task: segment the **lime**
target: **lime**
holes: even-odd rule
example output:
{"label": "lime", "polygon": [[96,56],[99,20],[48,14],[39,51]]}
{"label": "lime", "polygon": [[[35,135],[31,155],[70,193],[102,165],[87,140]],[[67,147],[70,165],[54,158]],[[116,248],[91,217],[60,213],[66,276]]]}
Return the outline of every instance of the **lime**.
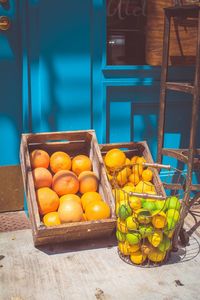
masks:
{"label": "lime", "polygon": [[129,216],[132,214],[132,210],[129,205],[125,204],[124,204],[120,205],[120,206],[118,210],[118,214],[121,219],[124,220]]}
{"label": "lime", "polygon": [[167,209],[174,209],[179,211],[181,207],[181,204],[179,200],[176,196],[171,196],[173,197],[169,197],[167,200],[167,201],[166,205]]}
{"label": "lime", "polygon": [[127,233],[126,236],[126,240],[130,245],[134,245],[139,243],[141,239],[141,235],[139,233],[135,232],[136,233]]}
{"label": "lime", "polygon": [[169,231],[173,230],[175,228],[176,224],[175,220],[172,218],[168,217],[167,220],[167,227]]}
{"label": "lime", "polygon": [[169,238],[165,235],[164,235],[163,239],[160,244],[159,243],[158,249],[163,252],[168,250],[170,248],[171,242]]}
{"label": "lime", "polygon": [[142,225],[140,226],[139,227],[139,231],[143,239],[144,238],[148,237],[148,235],[152,234],[154,230],[152,226],[150,225],[148,225],[144,226],[146,225]]}
{"label": "lime", "polygon": [[118,230],[116,232],[116,237],[118,241],[123,242],[126,240],[126,234],[121,232]]}
{"label": "lime", "polygon": [[143,204],[143,206],[141,207],[148,209],[149,211],[153,211],[157,209],[155,201],[150,201],[146,200]]}
{"label": "lime", "polygon": [[178,211],[174,209],[169,209],[166,214],[167,216],[167,218],[171,218],[177,223],[179,219],[180,215]]}
{"label": "lime", "polygon": [[161,200],[157,200],[155,203],[156,205],[156,209],[160,211],[165,211],[166,207],[166,201]]}
{"label": "lime", "polygon": [[135,218],[133,217],[135,216],[128,216],[130,217],[126,218],[126,225],[129,231],[130,230],[137,230],[137,225],[138,225]]}

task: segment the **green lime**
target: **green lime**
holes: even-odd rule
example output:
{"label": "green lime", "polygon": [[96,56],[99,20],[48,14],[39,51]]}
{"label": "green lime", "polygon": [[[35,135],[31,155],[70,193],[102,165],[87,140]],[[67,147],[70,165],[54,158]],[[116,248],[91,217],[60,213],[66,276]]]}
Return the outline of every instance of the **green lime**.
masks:
{"label": "green lime", "polygon": [[141,235],[140,234],[135,232],[136,233],[128,233],[126,234],[126,238],[127,242],[131,245],[134,245],[139,243],[141,239]]}
{"label": "green lime", "polygon": [[162,200],[158,200],[154,203],[156,204],[156,209],[160,211],[165,211],[166,209],[166,201]]}
{"label": "green lime", "polygon": [[163,252],[168,250],[171,244],[171,242],[169,238],[165,235],[164,234],[163,239],[159,245],[158,244],[158,249]]}
{"label": "green lime", "polygon": [[168,210],[170,209],[174,209],[179,211],[181,207],[181,204],[179,200],[176,196],[171,196],[173,197],[170,197],[167,199],[166,206]]}
{"label": "green lime", "polygon": [[130,217],[126,218],[126,225],[129,231],[130,230],[137,230],[137,225],[138,225],[135,218],[133,217],[135,216],[128,216]]}
{"label": "green lime", "polygon": [[149,211],[153,211],[157,209],[156,204],[154,201],[148,201],[148,200],[143,204],[143,208],[145,208],[149,210]]}
{"label": "green lime", "polygon": [[172,218],[168,217],[167,220],[167,227],[169,231],[175,228],[176,224],[175,220]]}
{"label": "green lime", "polygon": [[126,234],[121,232],[118,230],[116,232],[116,237],[118,241],[123,242],[126,240]]}
{"label": "green lime", "polygon": [[139,227],[139,231],[143,239],[144,238],[145,238],[152,233],[153,233],[154,229],[151,225],[146,225],[148,226],[142,225],[140,226]]}
{"label": "green lime", "polygon": [[121,204],[123,205],[120,205],[118,212],[118,217],[119,215],[120,219],[124,220],[129,216],[132,214],[132,210],[130,206],[126,204]]}
{"label": "green lime", "polygon": [[177,223],[179,219],[180,215],[178,211],[174,209],[169,209],[166,214],[167,218],[171,218]]}

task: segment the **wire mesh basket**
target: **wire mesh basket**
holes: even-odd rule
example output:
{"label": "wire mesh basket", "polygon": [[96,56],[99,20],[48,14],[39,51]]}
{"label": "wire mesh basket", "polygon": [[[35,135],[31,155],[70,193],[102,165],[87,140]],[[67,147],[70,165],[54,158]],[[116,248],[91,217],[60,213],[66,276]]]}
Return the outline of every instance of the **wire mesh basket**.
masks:
{"label": "wire mesh basket", "polygon": [[[160,265],[166,263],[171,253],[175,230],[181,221],[181,212],[183,204],[182,200],[184,195],[184,189],[186,178],[182,171],[167,165],[154,164],[145,162],[140,164],[135,163],[126,165],[112,171],[112,177],[111,182],[115,199],[115,209],[117,220],[116,231],[116,235],[118,242],[118,253],[121,259],[127,263],[134,265],[145,267],[151,267]],[[160,174],[165,193],[160,193],[161,188],[154,179],[154,173],[163,170]],[[124,184],[127,177],[129,178],[129,182]]]}

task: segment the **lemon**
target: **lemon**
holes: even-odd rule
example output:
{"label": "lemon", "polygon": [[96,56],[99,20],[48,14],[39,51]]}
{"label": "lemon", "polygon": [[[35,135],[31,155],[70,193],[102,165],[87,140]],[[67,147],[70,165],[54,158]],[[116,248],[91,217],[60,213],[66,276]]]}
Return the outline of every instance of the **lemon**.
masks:
{"label": "lemon", "polygon": [[134,173],[130,174],[130,176],[128,178],[129,182],[131,182],[135,185],[137,185],[139,183],[140,179],[139,175],[135,173]]}
{"label": "lemon", "polygon": [[142,193],[148,193],[150,190],[150,192],[153,191],[154,193],[155,189],[154,185],[150,182],[145,181],[141,181],[136,185],[135,192]]}
{"label": "lemon", "polygon": [[119,242],[124,242],[126,239],[126,234],[118,230],[116,232],[116,237]]}
{"label": "lemon", "polygon": [[130,259],[133,263],[138,265],[141,264],[146,260],[147,256],[140,251],[137,251],[135,252],[130,255]]}
{"label": "lemon", "polygon": [[112,170],[123,166],[124,165],[126,160],[126,156],[124,152],[119,149],[115,148],[108,151],[105,156],[105,163],[108,168]]}
{"label": "lemon", "polygon": [[156,230],[151,234],[147,236],[149,237],[147,237],[149,242],[155,247],[157,247],[161,242],[163,238],[163,234],[162,231]]}
{"label": "lemon", "polygon": [[137,227],[138,225],[135,218],[133,216],[129,216],[126,220],[126,225],[129,231],[130,230],[137,230]]}
{"label": "lemon", "polygon": [[149,169],[147,169],[143,171],[142,174],[142,178],[145,182],[146,181],[150,182],[151,181],[153,177],[153,172]]}
{"label": "lemon", "polygon": [[127,183],[128,179],[128,173],[126,168],[122,169],[119,173],[118,171],[117,177],[117,181],[118,185],[122,187]]}
{"label": "lemon", "polygon": [[146,242],[142,244],[140,248],[141,248],[141,252],[146,255],[147,255],[152,251],[153,247],[151,244],[146,241]]}
{"label": "lemon", "polygon": [[119,217],[117,220],[117,228],[120,232],[125,233],[129,232],[128,231],[126,224],[126,222],[121,220]]}
{"label": "lemon", "polygon": [[153,249],[148,255],[149,260],[153,262],[162,262],[164,259],[166,255],[166,252],[165,251],[163,252],[158,249]]}
{"label": "lemon", "polygon": [[128,244],[124,242],[125,243],[119,242],[118,244],[118,248],[121,253],[126,256],[129,255],[130,255],[130,250],[129,252]]}
{"label": "lemon", "polygon": [[152,219],[152,223],[155,228],[159,229],[164,228],[167,223],[167,221],[166,214],[162,211],[154,211],[152,215],[153,215]]}
{"label": "lemon", "polygon": [[129,203],[130,207],[134,210],[137,210],[141,208],[142,206],[141,199],[138,197],[133,196],[129,196]]}

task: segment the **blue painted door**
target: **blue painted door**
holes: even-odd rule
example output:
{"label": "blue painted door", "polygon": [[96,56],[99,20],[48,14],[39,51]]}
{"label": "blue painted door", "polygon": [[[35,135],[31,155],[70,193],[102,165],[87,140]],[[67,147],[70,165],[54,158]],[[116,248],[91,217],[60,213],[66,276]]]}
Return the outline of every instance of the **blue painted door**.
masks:
{"label": "blue painted door", "polygon": [[0,30],[0,105],[0,166],[11,165],[15,165],[19,163],[19,151],[20,133],[22,130],[22,125],[23,121],[22,116],[22,65],[20,24],[19,1],[11,0],[4,3],[0,3],[0,16],[6,16],[10,21],[10,28],[7,30]]}

